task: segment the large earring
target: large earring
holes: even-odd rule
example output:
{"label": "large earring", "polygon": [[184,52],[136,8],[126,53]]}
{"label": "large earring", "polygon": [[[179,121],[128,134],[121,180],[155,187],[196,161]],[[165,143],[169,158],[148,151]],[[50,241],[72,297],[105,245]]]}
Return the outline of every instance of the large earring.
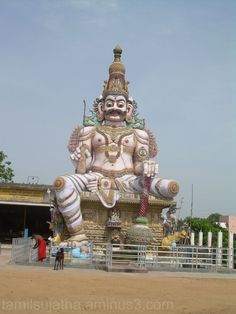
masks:
{"label": "large earring", "polygon": [[98,111],[96,115],[97,120],[101,122],[102,121],[104,120],[104,116],[103,105],[102,100],[100,103],[99,101],[98,107]]}
{"label": "large earring", "polygon": [[129,105],[128,103],[127,108],[126,118],[125,118],[127,123],[131,123],[132,121],[133,106],[130,104]]}
{"label": "large earring", "polygon": [[127,123],[131,123],[132,121],[132,114],[128,112],[126,115],[126,121]]}
{"label": "large earring", "polygon": [[104,115],[101,113],[97,113],[96,116],[97,120],[100,122],[104,120]]}

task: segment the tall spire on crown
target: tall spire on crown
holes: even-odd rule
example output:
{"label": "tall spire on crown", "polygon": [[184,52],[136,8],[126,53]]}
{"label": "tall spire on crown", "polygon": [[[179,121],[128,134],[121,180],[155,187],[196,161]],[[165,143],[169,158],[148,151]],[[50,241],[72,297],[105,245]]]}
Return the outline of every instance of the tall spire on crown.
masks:
{"label": "tall spire on crown", "polygon": [[117,45],[113,50],[114,56],[114,60],[112,64],[110,65],[109,70],[109,77],[108,81],[104,81],[104,86],[103,95],[104,99],[107,95],[111,94],[118,95],[122,95],[126,97],[128,100],[128,86],[129,82],[125,80],[125,66],[122,64],[121,59],[122,49]]}

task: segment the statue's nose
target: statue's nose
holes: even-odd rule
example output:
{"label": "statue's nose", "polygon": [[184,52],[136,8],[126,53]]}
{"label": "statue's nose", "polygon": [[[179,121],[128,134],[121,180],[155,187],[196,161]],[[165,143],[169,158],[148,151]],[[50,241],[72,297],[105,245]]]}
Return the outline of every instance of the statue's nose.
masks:
{"label": "statue's nose", "polygon": [[118,102],[114,101],[113,106],[114,109],[117,109],[118,108],[117,103]]}

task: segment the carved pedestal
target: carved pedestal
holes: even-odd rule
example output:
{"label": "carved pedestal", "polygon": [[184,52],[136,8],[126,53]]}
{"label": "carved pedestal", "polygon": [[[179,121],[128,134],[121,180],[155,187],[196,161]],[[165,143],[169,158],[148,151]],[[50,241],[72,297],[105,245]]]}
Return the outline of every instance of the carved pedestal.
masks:
{"label": "carved pedestal", "polygon": [[[103,206],[95,194],[88,192],[81,192],[81,205],[84,223],[84,229],[89,240],[98,243],[104,243],[111,242],[112,238],[119,236],[121,243],[125,243],[127,231],[134,222],[137,216],[140,205],[140,197],[136,194],[121,193],[121,197],[115,207],[115,211],[119,213],[119,221],[114,222],[112,219],[112,210]],[[147,216],[148,220],[148,225],[152,230],[154,238],[152,244],[157,246],[161,243],[163,236],[163,229],[160,223],[161,214],[163,209],[175,204],[175,201],[168,200],[149,196],[149,207]]]}

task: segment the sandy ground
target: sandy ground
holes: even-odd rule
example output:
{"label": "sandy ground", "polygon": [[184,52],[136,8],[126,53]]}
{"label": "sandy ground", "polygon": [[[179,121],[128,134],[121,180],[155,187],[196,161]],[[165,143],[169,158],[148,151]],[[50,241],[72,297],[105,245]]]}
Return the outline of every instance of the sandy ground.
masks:
{"label": "sandy ground", "polygon": [[212,313],[236,314],[236,274],[215,274],[150,272],[146,274],[130,274],[110,273],[94,270],[82,270],[67,268],[62,271],[54,271],[48,267],[8,265],[9,252],[3,250],[0,256],[0,313],[70,313],[113,313],[182,313]]}

